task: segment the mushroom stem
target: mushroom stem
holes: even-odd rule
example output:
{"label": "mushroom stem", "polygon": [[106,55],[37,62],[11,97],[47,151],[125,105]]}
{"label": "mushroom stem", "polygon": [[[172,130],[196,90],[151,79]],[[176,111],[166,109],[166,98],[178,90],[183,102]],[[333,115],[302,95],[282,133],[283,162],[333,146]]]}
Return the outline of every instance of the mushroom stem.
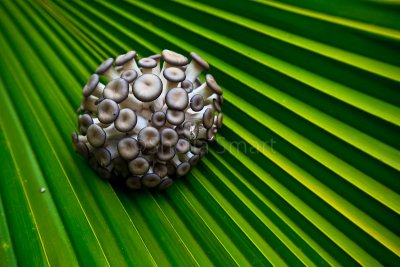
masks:
{"label": "mushroom stem", "polygon": [[136,98],[133,94],[129,94],[127,98],[120,103],[119,104],[121,109],[124,108],[128,108],[134,111],[139,112],[142,110],[143,106],[143,102],[142,102]]}
{"label": "mushroom stem", "polygon": [[88,97],[86,97],[82,100],[81,107],[82,108],[87,111],[93,112],[97,112],[97,102],[96,102],[99,98],[91,95]]}
{"label": "mushroom stem", "polygon": [[154,59],[157,63],[156,67],[153,68],[152,73],[158,76],[160,73],[160,60],[161,56],[160,54],[156,54],[148,57]]}
{"label": "mushroom stem", "polygon": [[111,124],[112,123],[107,124],[100,122],[101,121],[97,118],[93,118],[93,124],[95,124],[101,127],[102,128],[106,128],[110,126]]}

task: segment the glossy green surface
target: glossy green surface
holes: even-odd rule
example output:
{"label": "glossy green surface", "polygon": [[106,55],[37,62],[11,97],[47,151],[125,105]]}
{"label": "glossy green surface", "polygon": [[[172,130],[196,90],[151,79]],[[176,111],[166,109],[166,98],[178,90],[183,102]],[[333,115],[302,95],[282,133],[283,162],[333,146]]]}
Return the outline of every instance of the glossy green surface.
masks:
{"label": "glossy green surface", "polygon": [[[400,264],[400,21],[400,6],[397,1],[314,0],[306,1],[132,1],[124,2],[0,1],[0,266],[236,266],[321,266],[334,265],[396,266]],[[164,47],[185,54],[195,50],[211,64],[210,71],[224,90],[224,126],[207,156],[187,178],[179,180],[165,192],[129,192],[112,186],[100,179],[72,149],[70,133],[76,129],[76,110],[82,97],[81,88],[89,76],[103,60],[134,49],[142,56],[159,53]]]}

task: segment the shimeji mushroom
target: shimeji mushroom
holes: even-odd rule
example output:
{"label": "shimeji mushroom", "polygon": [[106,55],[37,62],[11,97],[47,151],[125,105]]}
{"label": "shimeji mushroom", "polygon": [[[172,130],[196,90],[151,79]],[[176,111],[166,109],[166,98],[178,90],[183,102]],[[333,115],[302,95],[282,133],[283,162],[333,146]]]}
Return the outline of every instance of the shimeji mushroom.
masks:
{"label": "shimeji mushroom", "polygon": [[[165,48],[162,53],[138,59],[136,51],[130,51],[125,54],[105,60],[89,78],[82,88],[83,100],[79,109],[78,125],[79,133],[72,133],[73,149],[87,159],[91,167],[102,177],[111,181],[115,179],[125,182],[126,186],[132,189],[149,188],[166,189],[174,183],[174,178],[185,176],[208,151],[207,142],[214,139],[217,132],[222,126],[223,114],[221,109],[223,102],[222,90],[210,74],[206,74],[204,84],[200,79],[202,71],[210,69],[208,63],[194,52],[191,53],[191,62],[185,56]],[[108,79],[105,84],[101,84],[99,74]],[[161,70],[160,59],[164,62]]]}
{"label": "shimeji mushroom", "polygon": [[104,84],[100,83],[100,79],[98,75],[93,73],[83,88],[82,92],[83,92],[84,97],[87,97],[91,95],[98,97],[101,97],[103,93],[104,87],[105,87]]}
{"label": "shimeji mushroom", "polygon": [[110,58],[106,60],[97,68],[96,73],[105,76],[108,80],[112,80],[119,77],[118,72],[112,67],[114,60],[113,58]]}
{"label": "shimeji mushroom", "polygon": [[98,118],[100,122],[105,124],[109,124],[115,121],[118,116],[120,112],[118,104],[114,101],[110,99],[105,99],[98,104],[98,108],[97,110],[98,114]]}
{"label": "shimeji mushroom", "polygon": [[186,71],[186,79],[192,82],[196,81],[195,80],[198,76],[203,70],[207,70],[209,69],[209,65],[207,62],[194,52],[191,52],[190,54],[192,58],[192,60],[188,66],[187,67],[185,73]]}
{"label": "shimeji mushroom", "polygon": [[116,58],[115,63],[116,66],[122,66],[123,71],[124,70],[128,70],[132,69],[136,71],[138,75],[141,75],[142,73],[137,65],[135,60],[137,56],[137,53],[134,51],[130,51],[125,54],[121,55],[120,55]]}
{"label": "shimeji mushroom", "polygon": [[152,71],[157,65],[157,61],[151,58],[143,58],[138,61],[139,66],[143,69],[142,70],[143,74],[150,74],[154,73]]}

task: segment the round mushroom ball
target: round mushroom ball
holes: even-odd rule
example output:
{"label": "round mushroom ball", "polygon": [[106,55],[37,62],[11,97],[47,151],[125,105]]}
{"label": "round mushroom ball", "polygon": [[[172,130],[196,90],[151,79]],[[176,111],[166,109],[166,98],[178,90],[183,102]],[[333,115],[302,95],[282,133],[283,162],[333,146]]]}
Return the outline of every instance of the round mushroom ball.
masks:
{"label": "round mushroom ball", "polygon": [[196,53],[191,52],[189,57],[173,51],[165,49],[155,56],[141,57],[133,50],[119,56],[105,60],[88,79],[82,90],[83,99],[78,112],[77,132],[72,133],[73,149],[87,160],[89,164],[102,178],[112,181],[118,181],[134,190],[149,188],[156,190],[164,190],[171,186],[175,180],[187,175],[207,153],[207,142],[214,141],[218,130],[222,127],[223,116],[222,111],[222,90],[211,74],[200,74],[209,69],[209,64]]}

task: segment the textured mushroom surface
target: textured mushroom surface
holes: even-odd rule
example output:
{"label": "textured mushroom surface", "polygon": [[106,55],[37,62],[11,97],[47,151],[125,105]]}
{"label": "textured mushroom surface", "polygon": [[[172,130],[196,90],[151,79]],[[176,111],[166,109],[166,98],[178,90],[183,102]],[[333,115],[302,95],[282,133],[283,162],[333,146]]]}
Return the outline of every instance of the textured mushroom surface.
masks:
{"label": "textured mushroom surface", "polygon": [[[121,181],[130,189],[154,188],[164,190],[173,184],[174,179],[187,175],[207,152],[207,144],[215,139],[217,132],[222,127],[222,90],[211,74],[201,75],[202,71],[208,70],[209,64],[193,51],[190,55],[191,59],[174,51],[164,50],[159,54],[139,59],[136,51],[130,51],[123,55],[118,55],[115,60],[110,58],[102,63],[84,86],[82,91],[83,97],[82,103],[78,110],[78,133],[72,133],[73,148],[85,158],[96,172],[105,179]],[[106,83],[99,83],[99,76],[103,76]]]}

